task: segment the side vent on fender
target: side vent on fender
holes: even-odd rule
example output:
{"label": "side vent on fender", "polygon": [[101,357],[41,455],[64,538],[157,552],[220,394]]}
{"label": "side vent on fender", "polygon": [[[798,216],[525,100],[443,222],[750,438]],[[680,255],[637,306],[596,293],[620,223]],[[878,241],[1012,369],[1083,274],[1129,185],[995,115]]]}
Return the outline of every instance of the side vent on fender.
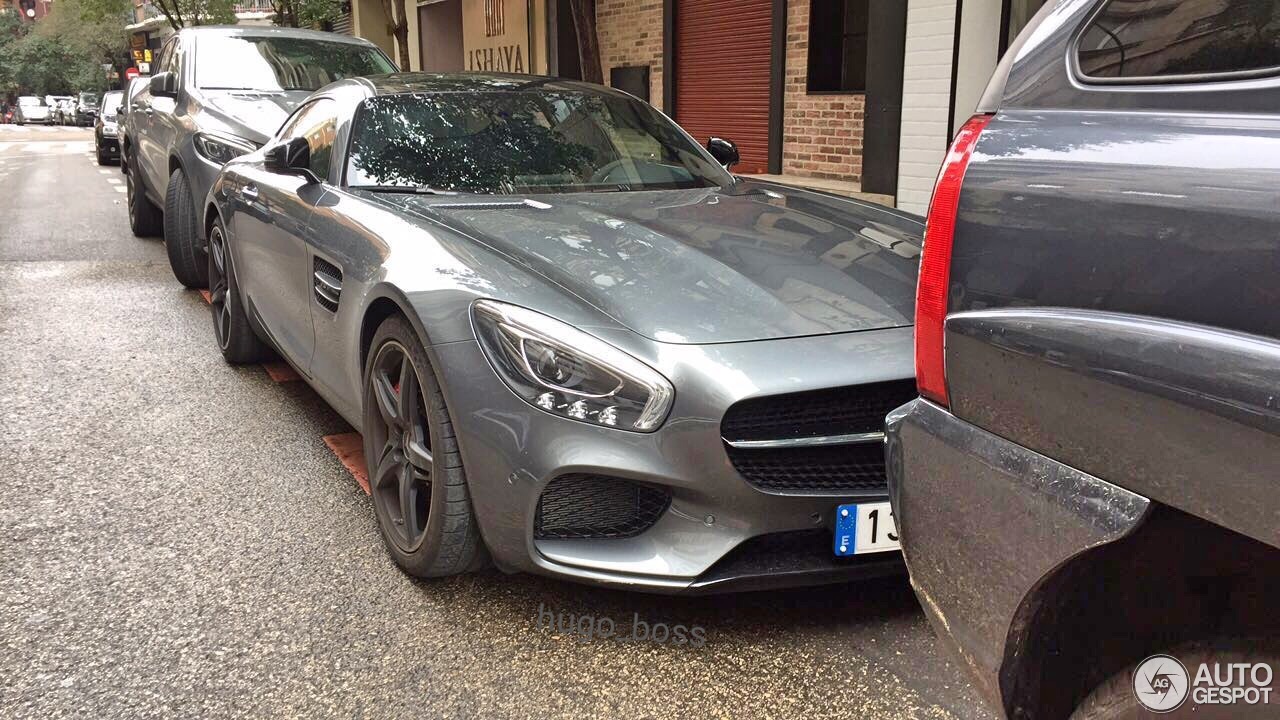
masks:
{"label": "side vent on fender", "polygon": [[319,257],[314,257],[313,285],[315,298],[320,305],[331,312],[336,312],[340,301],[342,280],[342,271],[335,265]]}

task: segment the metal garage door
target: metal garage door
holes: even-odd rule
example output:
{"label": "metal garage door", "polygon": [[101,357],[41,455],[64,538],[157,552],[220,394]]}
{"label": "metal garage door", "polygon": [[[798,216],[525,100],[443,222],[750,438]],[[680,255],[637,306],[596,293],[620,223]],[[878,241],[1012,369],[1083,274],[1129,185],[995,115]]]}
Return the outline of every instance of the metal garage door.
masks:
{"label": "metal garage door", "polygon": [[713,134],[733,141],[739,146],[742,162],[733,169],[741,173],[765,173],[768,167],[768,149],[771,46],[771,0],[676,0],[675,93],[676,120],[702,144]]}

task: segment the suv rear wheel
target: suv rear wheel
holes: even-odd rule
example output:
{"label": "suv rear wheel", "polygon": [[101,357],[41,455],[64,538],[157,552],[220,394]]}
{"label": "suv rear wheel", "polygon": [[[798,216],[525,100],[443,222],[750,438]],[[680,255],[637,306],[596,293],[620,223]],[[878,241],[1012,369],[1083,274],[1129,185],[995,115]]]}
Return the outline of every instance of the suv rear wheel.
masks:
{"label": "suv rear wheel", "polygon": [[[1280,653],[1273,642],[1221,639],[1211,642],[1180,646],[1166,654],[1180,662],[1187,673],[1187,687],[1183,688],[1185,699],[1170,716],[1194,713],[1205,720],[1261,720],[1275,717],[1275,704],[1247,704],[1240,702],[1224,705],[1198,705],[1190,688],[1200,666],[1207,663],[1212,671],[1216,662],[1223,668],[1232,663],[1242,663],[1250,666],[1266,662],[1273,670],[1280,667]],[[1146,682],[1147,678],[1134,678],[1143,660],[1130,665],[1106,680],[1091,692],[1073,713],[1070,720],[1145,720],[1156,716],[1139,701],[1137,693],[1141,682]],[[1272,676],[1271,687],[1277,687],[1276,678]],[[1280,702],[1272,692],[1271,703]],[[1175,680],[1174,691],[1182,680]]]}
{"label": "suv rear wheel", "polygon": [[172,270],[176,278],[187,288],[203,288],[208,286],[208,262],[198,234],[195,206],[190,187],[183,171],[180,167],[174,171],[170,178],[166,195],[163,227],[166,249]]}
{"label": "suv rear wheel", "polygon": [[136,237],[154,237],[160,235],[162,231],[162,219],[160,211],[146,196],[138,174],[136,162],[129,162],[126,177],[127,201],[131,230]]}

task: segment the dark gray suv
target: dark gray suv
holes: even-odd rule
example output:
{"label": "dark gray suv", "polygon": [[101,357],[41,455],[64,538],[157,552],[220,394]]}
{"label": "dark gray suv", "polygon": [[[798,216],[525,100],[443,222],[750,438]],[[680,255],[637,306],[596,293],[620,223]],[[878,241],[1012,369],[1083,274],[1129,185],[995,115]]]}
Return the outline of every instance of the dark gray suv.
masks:
{"label": "dark gray suv", "polygon": [[177,279],[189,288],[207,285],[207,260],[196,214],[222,165],[232,158],[255,150],[277,130],[285,118],[315,89],[344,78],[393,72],[395,67],[382,51],[366,40],[330,33],[285,28],[204,26],[184,29],[167,40],[155,61],[156,73],[132,102],[121,152],[128,180],[128,205],[133,233],[143,237],[163,232],[170,262]]}
{"label": "dark gray suv", "polygon": [[[1216,717],[1280,716],[1276,705],[1209,705],[1222,697],[1198,693],[1197,670],[1209,658],[1279,667],[1280,627],[1280,473],[1280,4],[1271,0],[1064,0],[1048,3],[1005,56],[975,116],[959,131],[939,177],[929,212],[917,299],[916,371],[920,398],[889,415],[887,445],[892,501],[914,587],[937,631],[952,644],[993,705],[1015,718],[1120,718],[1173,709]],[[1178,659],[1186,672],[1179,678],[1159,653]],[[1250,677],[1275,686],[1271,671]]]}

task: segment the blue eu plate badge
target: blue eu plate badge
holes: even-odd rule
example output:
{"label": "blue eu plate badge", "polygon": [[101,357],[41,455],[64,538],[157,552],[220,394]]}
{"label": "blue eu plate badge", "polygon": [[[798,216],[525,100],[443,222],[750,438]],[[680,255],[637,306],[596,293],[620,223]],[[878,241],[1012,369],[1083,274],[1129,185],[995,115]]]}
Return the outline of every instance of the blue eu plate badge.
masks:
{"label": "blue eu plate badge", "polygon": [[835,556],[843,556],[899,550],[900,546],[890,503],[886,502],[875,502],[871,503],[843,504],[836,507],[835,528],[833,540],[833,548]]}

